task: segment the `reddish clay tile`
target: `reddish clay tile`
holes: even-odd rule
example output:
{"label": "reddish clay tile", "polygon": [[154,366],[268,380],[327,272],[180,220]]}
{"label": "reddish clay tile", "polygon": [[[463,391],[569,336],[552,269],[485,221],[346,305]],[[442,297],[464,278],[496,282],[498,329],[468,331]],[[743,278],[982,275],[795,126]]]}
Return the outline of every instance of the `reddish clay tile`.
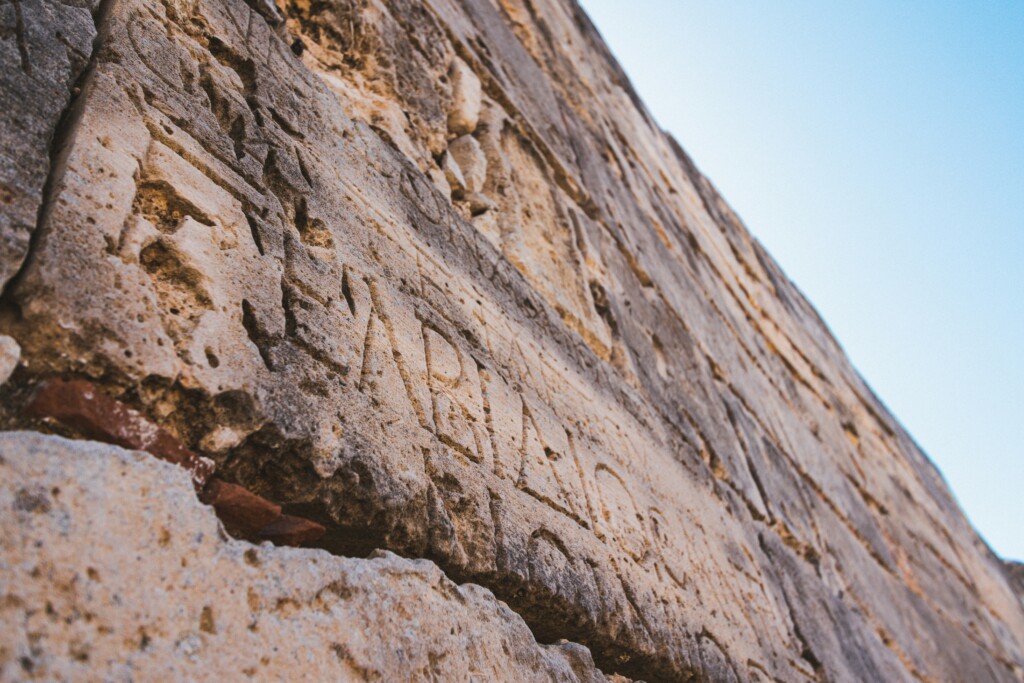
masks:
{"label": "reddish clay tile", "polygon": [[307,519],[287,515],[283,515],[275,521],[258,532],[258,540],[268,540],[277,545],[299,546],[314,542],[323,536],[326,530],[323,526]]}
{"label": "reddish clay tile", "polygon": [[282,517],[281,507],[241,486],[213,478],[208,484],[200,496],[201,501],[212,506],[229,532],[245,536],[252,536]]}
{"label": "reddish clay tile", "polygon": [[178,465],[190,471],[196,489],[201,489],[216,468],[213,461],[195,454],[168,432],[162,429],[144,415],[102,392],[90,382],[78,380],[68,382],[55,378],[43,384],[30,399],[24,413],[33,417],[53,419],[79,432],[85,437],[130,449],[145,451],[161,459]]}
{"label": "reddish clay tile", "polygon": [[31,397],[24,411],[27,416],[54,420],[78,432],[85,437],[131,449],[144,451],[188,470],[203,502],[212,505],[228,531],[235,535],[271,541],[278,545],[302,545],[319,539],[325,532],[325,527],[306,519],[282,514],[280,506],[238,485],[210,478],[216,468],[212,460],[195,454],[169,433],[142,414],[104,393],[91,383],[83,380],[67,381],[53,379],[43,384]]}

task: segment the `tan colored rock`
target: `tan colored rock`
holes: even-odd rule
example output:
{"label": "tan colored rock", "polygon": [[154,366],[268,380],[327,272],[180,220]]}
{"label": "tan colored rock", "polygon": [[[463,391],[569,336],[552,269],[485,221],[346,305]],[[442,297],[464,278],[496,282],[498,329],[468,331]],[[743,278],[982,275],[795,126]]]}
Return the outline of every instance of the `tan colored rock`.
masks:
{"label": "tan colored rock", "polygon": [[[378,548],[435,561],[449,575],[484,585],[518,612],[544,643],[563,638],[588,645],[602,670],[648,680],[1019,680],[1024,674],[1024,613],[998,563],[963,516],[936,470],[858,376],[821,320],[675,142],[655,125],[580,9],[573,2],[282,2],[285,25],[271,25],[244,0],[150,3],[122,0],[100,11],[94,68],[85,71],[79,103],[62,119],[72,131],[46,184],[53,197],[37,223],[26,264],[3,293],[3,330],[20,341],[25,369],[0,389],[0,419],[7,427],[53,429],[21,411],[36,383],[55,376],[90,379],[217,464],[220,476],[328,529],[319,544],[337,554],[366,555]],[[453,88],[442,79],[456,54],[486,87],[488,96],[472,136],[451,142],[483,153],[487,169],[475,176],[496,206],[475,217],[465,197],[437,191],[436,162],[446,151]],[[405,637],[372,620],[360,636],[376,642]],[[300,524],[285,519],[279,537],[301,537]],[[11,106],[34,106],[16,90]]]}
{"label": "tan colored rock", "polygon": [[5,384],[16,368],[20,358],[20,347],[14,338],[4,335],[0,335],[0,385]]}
{"label": "tan colored rock", "polygon": [[466,180],[458,163],[450,152],[446,152],[442,157],[441,168],[449,185],[451,194],[457,196],[463,194],[466,190]]}
{"label": "tan colored rock", "polygon": [[465,198],[468,203],[472,215],[476,216],[493,209],[497,208],[497,203],[482,193],[469,193]]}
{"label": "tan colored rock", "polygon": [[1024,605],[1024,564],[1014,561],[1004,561],[1004,567],[1011,586]]}
{"label": "tan colored rock", "polygon": [[449,77],[452,88],[452,107],[448,114],[447,122],[449,131],[456,136],[471,134],[476,130],[480,115],[482,100],[482,89],[480,80],[470,67],[459,57],[454,57],[449,70]]}
{"label": "tan colored rock", "polygon": [[487,159],[480,145],[475,138],[469,135],[463,135],[449,143],[448,154],[456,162],[464,180],[465,188],[469,193],[478,193],[482,190],[486,180],[487,168]]}
{"label": "tan colored rock", "polygon": [[81,87],[80,79],[88,64],[96,31],[92,14],[98,11],[99,0],[70,3],[55,3],[28,0],[6,5],[0,16],[0,179],[0,290],[18,272],[29,250],[29,242],[40,215],[50,198],[44,196],[47,176],[53,168],[60,169],[63,163],[62,147],[74,137],[73,127],[58,128],[63,114]]}
{"label": "tan colored rock", "polygon": [[384,551],[368,559],[337,558],[321,550],[286,549],[227,540],[211,510],[196,501],[186,472],[146,454],[90,442],[77,442],[31,433],[0,433],[0,633],[0,680],[324,681],[439,680],[606,681],[585,648],[569,642],[539,646],[520,617],[481,586],[453,584],[431,561],[404,559]]}

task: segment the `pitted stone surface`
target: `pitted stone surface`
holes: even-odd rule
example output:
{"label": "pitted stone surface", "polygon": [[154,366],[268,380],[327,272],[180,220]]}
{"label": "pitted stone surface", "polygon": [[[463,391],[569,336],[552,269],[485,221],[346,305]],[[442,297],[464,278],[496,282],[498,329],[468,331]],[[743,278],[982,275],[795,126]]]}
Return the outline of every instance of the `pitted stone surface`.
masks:
{"label": "pitted stone surface", "polygon": [[587,649],[569,642],[539,646],[522,619],[480,585],[454,585],[431,561],[403,559],[384,551],[371,559],[337,558],[321,550],[285,549],[227,540],[211,509],[197,503],[187,473],[147,454],[91,442],[76,442],[37,433],[0,433],[0,585],[4,597],[0,605],[0,680],[358,681],[514,680],[598,683],[607,680],[595,667]]}
{"label": "pitted stone surface", "polygon": [[45,0],[12,0],[0,8],[0,130],[0,289],[18,272],[29,249],[29,241],[43,209],[46,180],[52,167],[63,164],[62,151],[75,132],[70,128],[54,140],[59,121],[74,96],[74,89],[89,61],[96,30],[90,12],[95,10],[99,0],[82,0],[78,2],[52,2]]}
{"label": "pitted stone surface", "polygon": [[20,347],[14,339],[4,335],[0,335],[0,385],[5,384],[16,368],[20,358]]}
{"label": "pitted stone surface", "polygon": [[480,80],[472,70],[462,59],[455,57],[452,61],[449,71],[453,94],[453,100],[452,107],[448,114],[448,130],[457,135],[473,134],[478,124],[482,102],[482,93]]}
{"label": "pitted stone surface", "polygon": [[[564,638],[588,645],[601,669],[647,680],[1022,680],[1024,673],[1024,613],[997,561],[962,515],[939,474],[858,376],[818,316],[677,145],[654,124],[585,16],[572,1],[388,0],[281,3],[281,16],[243,0],[117,0],[96,9],[97,43],[74,106],[51,123],[68,144],[46,184],[52,200],[39,215],[26,264],[0,301],[0,330],[22,345],[22,366],[2,391],[5,424],[43,429],[17,413],[36,381],[55,375],[89,378],[216,462],[224,477],[329,528],[321,545],[338,554],[367,554],[376,547],[434,560],[452,577],[485,585],[523,616],[541,642]],[[475,180],[446,172],[452,146],[478,149]],[[479,115],[472,126],[475,91],[465,67],[480,83]]]}

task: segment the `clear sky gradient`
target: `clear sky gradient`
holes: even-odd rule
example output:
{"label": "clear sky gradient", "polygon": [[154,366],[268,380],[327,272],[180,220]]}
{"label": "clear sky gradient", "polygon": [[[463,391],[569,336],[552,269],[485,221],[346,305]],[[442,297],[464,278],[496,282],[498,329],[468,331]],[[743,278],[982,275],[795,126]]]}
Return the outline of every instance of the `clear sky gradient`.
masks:
{"label": "clear sky gradient", "polygon": [[1017,0],[812,2],[808,0],[581,0],[659,124],[673,134],[822,315],[861,373],[941,470],[970,519],[999,555],[1024,560],[1024,120],[1024,2]]}

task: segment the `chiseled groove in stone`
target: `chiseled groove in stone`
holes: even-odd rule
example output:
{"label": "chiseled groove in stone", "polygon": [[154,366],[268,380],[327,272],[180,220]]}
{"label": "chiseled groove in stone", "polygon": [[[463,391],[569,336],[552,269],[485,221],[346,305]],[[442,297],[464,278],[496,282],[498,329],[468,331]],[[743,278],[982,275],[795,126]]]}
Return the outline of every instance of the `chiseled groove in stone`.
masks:
{"label": "chiseled groove in stone", "polygon": [[[67,159],[75,140],[82,111],[86,105],[98,56],[106,38],[107,22],[117,0],[100,0],[93,12],[93,20],[95,28],[91,51],[87,63],[74,80],[70,88],[70,97],[66,106],[59,116],[47,151],[48,169],[42,189],[36,224],[29,236],[27,248],[19,264],[9,280],[3,283],[0,292],[0,306],[9,292],[13,290],[35,251],[35,247],[45,234],[53,203],[57,198]],[[13,0],[18,13],[19,25],[22,21],[22,11],[19,0]],[[20,40],[18,49],[24,49]]]}
{"label": "chiseled groove in stone", "polygon": [[[571,627],[609,647],[604,658],[629,657],[656,675],[742,678],[743,666],[783,679],[816,675],[797,660],[806,652],[836,678],[898,679],[937,666],[954,676],[953,656],[984,669],[995,659],[1012,675],[1019,650],[1013,614],[992,601],[1006,592],[969,544],[974,534],[965,523],[953,528],[973,563],[966,574],[989,582],[981,596],[925,575],[932,603],[899,586],[914,575],[884,570],[888,530],[913,551],[932,537],[926,525],[962,520],[941,485],[897,469],[895,480],[923,494],[926,519],[882,490],[883,502],[921,531],[921,542],[906,539],[899,524],[876,515],[841,464],[864,453],[846,446],[838,426],[859,401],[895,443],[876,442],[898,467],[920,455],[885,424],[863,395],[837,347],[827,359],[851,385],[836,389],[841,415],[827,417],[827,441],[808,439],[806,425],[790,420],[814,377],[784,393],[785,358],[774,361],[765,329],[743,338],[751,313],[724,278],[732,275],[746,296],[737,229],[699,173],[689,179],[701,207],[678,202],[667,227],[696,232],[704,247],[702,267],[660,263],[645,241],[643,200],[655,178],[621,131],[657,146],[607,95],[609,125],[578,147],[614,135],[621,182],[604,167],[589,169],[602,205],[585,205],[577,240],[612,238],[613,249],[594,248],[595,274],[620,322],[627,365],[605,363],[584,338],[586,310],[568,308],[542,281],[557,275],[487,239],[485,222],[465,223],[419,172],[432,163],[368,108],[361,124],[340,117],[282,39],[232,0],[197,3],[195,20],[166,33],[160,6],[128,20],[144,39],[105,65],[110,99],[126,94],[138,111],[97,104],[92,124],[101,131],[107,115],[124,126],[117,150],[94,150],[122,174],[140,168],[134,192],[151,172],[193,207],[178,225],[148,211],[106,212],[85,187],[67,192],[64,253],[57,249],[23,293],[42,329],[54,321],[39,311],[49,303],[65,311],[54,316],[106,332],[72,353],[46,339],[22,345],[33,371],[97,374],[193,443],[209,443],[207,428],[235,427],[241,440],[219,455],[241,480],[343,522],[351,511],[383,523],[369,540],[415,555],[428,552],[455,574],[520,588],[534,623]],[[530,120],[540,105],[518,79],[500,100],[517,101],[509,144],[534,195],[551,190],[553,206],[527,206],[536,220],[509,227],[522,231],[536,221],[557,233],[563,191],[575,205],[558,142],[529,137],[559,133]],[[531,421],[552,412],[554,426],[522,428],[539,457],[508,475],[499,473],[494,425],[518,415]],[[95,301],[60,292],[60,256],[77,256],[116,305],[99,316]],[[681,329],[705,357],[668,354],[666,372],[646,350],[652,325],[666,342],[672,308],[665,293],[677,296]],[[488,51],[487,2],[464,6],[436,1],[464,28],[481,60]],[[134,265],[131,241],[152,217],[165,257],[149,257],[150,277]],[[731,396],[749,415],[759,465],[719,405]],[[84,249],[86,236],[118,228],[118,270],[97,267],[113,260]],[[497,383],[483,416],[477,407],[475,376],[511,383],[512,407],[498,405]],[[342,101],[358,97],[360,46],[343,47],[353,81],[331,86]],[[379,46],[384,58],[415,83],[416,55]],[[187,322],[214,322],[196,333],[175,317],[182,291],[198,304]],[[757,521],[759,500],[774,495],[782,514],[771,526]],[[139,313],[139,328],[104,328],[123,308]],[[541,60],[528,76],[541,91],[554,79]],[[498,357],[506,334],[527,348],[518,358]],[[437,332],[421,375],[416,365],[423,336]],[[566,138],[591,134],[563,109]],[[933,631],[943,650],[929,651],[912,634]],[[610,202],[623,210],[625,225],[598,215]],[[416,119],[436,104],[423,99],[404,108]],[[430,30],[411,19],[391,39]],[[565,4],[529,5],[533,21]],[[417,9],[416,3],[383,0],[389,12]],[[792,327],[799,342],[814,336],[814,324]],[[980,612],[981,633],[956,636]],[[318,7],[348,12],[356,5],[338,0]],[[605,422],[626,427],[623,437],[603,433]],[[766,529],[771,551],[758,552],[758,532]],[[488,425],[491,446],[478,436],[472,425]],[[83,213],[105,224],[82,230]],[[945,614],[963,615],[961,623],[936,623]],[[631,313],[616,307],[624,297],[637,304]],[[892,478],[884,459],[867,462]],[[500,70],[518,67],[491,53]],[[189,78],[199,66],[202,94]],[[83,178],[96,170],[79,158]],[[666,408],[682,400],[676,420]]]}
{"label": "chiseled groove in stone", "polygon": [[[790,463],[808,483],[812,489],[840,519],[850,532],[864,547],[872,558],[886,571],[891,571],[882,559],[878,556],[856,528],[846,517],[835,503],[802,467],[786,454],[782,447],[776,442],[776,448],[785,455]],[[738,343],[753,363],[775,389],[783,400],[795,413],[796,409],[790,404],[773,380],[771,376],[758,361],[756,357],[744,343],[742,337],[732,327],[723,313],[718,309],[719,316],[730,330]],[[815,389],[811,384],[790,362],[779,350],[775,349],[774,352],[795,378],[810,392],[828,408],[828,403]],[[727,292],[741,309],[749,322],[754,326],[756,331],[764,338],[765,342],[770,345],[771,341],[747,311],[746,306],[730,287],[725,285]],[[809,366],[814,374],[823,380],[827,381],[814,365],[793,343],[780,328],[779,332]],[[757,413],[749,406],[735,387],[730,384],[729,389],[744,405],[754,418],[760,423]],[[724,283],[722,275],[713,262],[708,259],[707,263]],[[710,214],[711,210],[701,187],[701,196]],[[459,53],[469,61],[473,61],[469,55],[465,53],[464,46]],[[459,42],[453,32],[449,31],[449,38],[455,42]],[[733,255],[742,263],[742,258],[733,247]],[[738,284],[740,288],[749,299],[750,296],[742,284]],[[519,121],[526,131],[532,131],[530,126]],[[505,96],[497,98],[505,103],[511,102]],[[768,528],[774,533],[779,533],[774,525]],[[547,157],[548,162],[556,166],[558,164]],[[543,144],[542,140],[534,139],[535,144]],[[875,416],[883,428],[888,427]],[[765,426],[761,424],[766,433],[772,434]],[[742,498],[742,490],[734,489]],[[941,614],[941,609],[935,605],[936,610]],[[787,530],[786,535],[792,535]],[[776,324],[769,318],[769,322]],[[755,479],[757,472],[753,472]],[[489,81],[493,86],[493,80]],[[749,465],[753,470],[753,465]],[[851,390],[855,389],[851,386]]]}

